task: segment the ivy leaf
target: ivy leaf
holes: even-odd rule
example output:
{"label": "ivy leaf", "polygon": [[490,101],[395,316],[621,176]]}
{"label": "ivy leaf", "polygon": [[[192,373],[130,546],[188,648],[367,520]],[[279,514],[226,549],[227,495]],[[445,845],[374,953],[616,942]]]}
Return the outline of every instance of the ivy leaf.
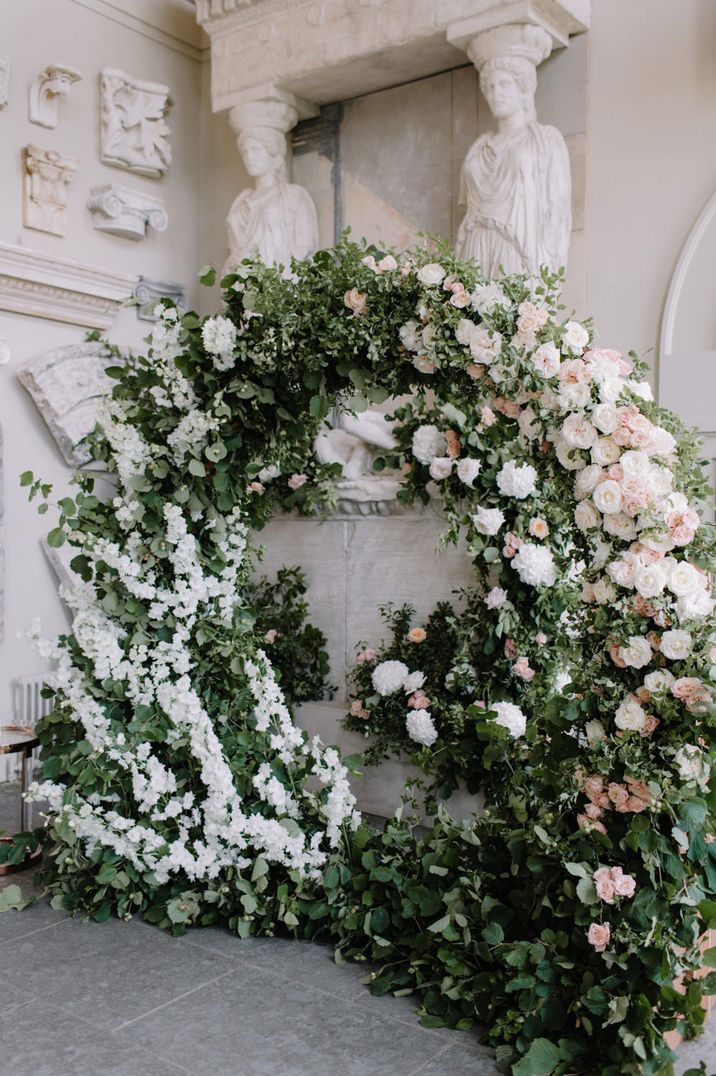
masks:
{"label": "ivy leaf", "polygon": [[50,531],[47,537],[47,544],[52,548],[59,548],[65,543],[66,537],[64,529],[60,527],[57,527]]}
{"label": "ivy leaf", "polygon": [[216,280],[216,271],[214,267],[210,265],[204,265],[199,271],[199,280],[202,285],[209,287],[213,286]]}
{"label": "ivy leaf", "polygon": [[495,945],[501,943],[504,939],[504,931],[500,924],[496,922],[491,922],[482,932],[482,939],[489,945]]}
{"label": "ivy leaf", "polygon": [[532,1044],[527,1054],[516,1064],[512,1068],[513,1076],[549,1076],[554,1070],[562,1058],[561,1052],[558,1047],[548,1040],[543,1038],[537,1038]]}

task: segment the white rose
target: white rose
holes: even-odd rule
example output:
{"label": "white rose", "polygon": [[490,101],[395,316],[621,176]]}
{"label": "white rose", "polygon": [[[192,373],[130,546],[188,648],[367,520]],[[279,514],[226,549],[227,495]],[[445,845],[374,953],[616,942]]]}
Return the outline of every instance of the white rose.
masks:
{"label": "white rose", "polygon": [[382,696],[393,694],[402,688],[405,680],[409,673],[408,667],[402,662],[393,660],[383,662],[376,667],[372,674],[372,682],[377,693]]}
{"label": "white rose", "polygon": [[499,608],[504,605],[508,598],[507,592],[502,588],[495,586],[488,593],[485,598],[485,604],[489,610]]}
{"label": "white rose", "polygon": [[458,323],[455,331],[455,335],[458,343],[464,346],[469,346],[473,335],[477,327],[470,319],[462,318]]}
{"label": "white rose", "polygon": [[716,608],[716,601],[703,589],[698,589],[678,598],[676,604],[677,614],[680,621],[695,619],[711,616]]}
{"label": "white rose", "polygon": [[534,493],[536,488],[537,472],[535,468],[529,464],[518,465],[511,460],[506,462],[498,474],[496,479],[499,490],[505,496],[511,496],[517,499],[524,499]]}
{"label": "white rose", "polygon": [[674,436],[662,427],[654,427],[651,432],[650,443],[650,449],[652,454],[662,456],[669,456],[676,450],[676,442]]}
{"label": "white rose", "polygon": [[618,422],[617,415],[617,410],[613,403],[600,403],[594,409],[592,413],[591,420],[594,426],[603,434],[610,435],[615,431]]}
{"label": "white rose", "polygon": [[444,455],[447,444],[445,437],[435,425],[421,425],[414,432],[412,440],[412,454],[421,463],[429,465],[436,458]]}
{"label": "white rose", "polygon": [[608,403],[615,403],[621,395],[624,387],[624,381],[621,377],[615,376],[603,378],[599,386],[600,401]]}
{"label": "white rose", "polygon": [[636,396],[646,401],[653,401],[654,398],[652,389],[650,385],[647,381],[635,381],[631,379],[627,379],[624,386],[629,389]]}
{"label": "white rose", "polygon": [[473,483],[480,473],[481,467],[480,461],[469,457],[458,460],[457,469],[457,474],[460,480],[468,486],[472,487]]}
{"label": "white rose", "polygon": [[409,738],[417,743],[427,746],[431,746],[438,739],[438,734],[429,711],[422,709],[417,709],[408,713],[406,720],[406,728]]}
{"label": "white rose", "polygon": [[449,457],[437,457],[430,462],[429,472],[431,477],[436,481],[441,481],[449,476],[453,468],[454,461]]}
{"label": "white rose", "polygon": [[628,450],[621,455],[619,462],[623,469],[625,478],[636,479],[648,478],[652,467],[648,454],[640,450]]}
{"label": "white rose", "polygon": [[652,550],[658,552],[667,553],[673,550],[675,545],[667,532],[662,532],[661,534],[645,537],[641,539],[643,545]]}
{"label": "white rose", "polygon": [[591,390],[589,384],[582,382],[569,382],[561,385],[557,398],[559,405],[562,410],[578,411],[584,411],[589,405],[591,398]]}
{"label": "white rose", "polygon": [[573,321],[568,321],[563,328],[562,339],[566,347],[575,354],[581,354],[589,341],[589,333],[580,323]]}
{"label": "white rose", "polygon": [[498,702],[491,705],[490,710],[495,712],[498,716],[495,719],[495,723],[504,727],[509,731],[513,738],[517,738],[523,736],[526,730],[526,717],[519,707],[514,704],[507,702]]}
{"label": "white rose", "polygon": [[550,378],[556,375],[560,366],[560,353],[552,341],[543,344],[534,351],[531,357],[531,361],[539,373],[545,378]]}
{"label": "white rose", "polygon": [[503,512],[499,509],[495,508],[490,509],[482,507],[478,507],[477,511],[472,517],[473,524],[478,533],[489,536],[496,535],[504,523],[505,519]]}
{"label": "white rose", "polygon": [[478,285],[472,293],[472,307],[477,310],[481,317],[489,314],[497,307],[505,309],[509,308],[510,304],[510,300],[502,289],[498,284],[493,283],[485,285]]}
{"label": "white rose", "polygon": [[579,414],[570,414],[562,425],[562,436],[565,442],[571,447],[583,449],[588,449],[595,442],[597,435],[595,428],[587,418]]}
{"label": "white rose", "polygon": [[591,502],[586,500],[580,502],[576,507],[574,513],[575,524],[582,533],[595,529],[600,526],[601,520],[599,515]]}
{"label": "white rose", "polygon": [[641,636],[631,636],[626,646],[622,645],[620,648],[620,653],[623,660],[627,666],[638,669],[642,668],[650,662],[652,657],[652,649],[647,639]]}
{"label": "white rose", "polygon": [[679,561],[674,558],[668,558],[671,562],[668,567],[668,585],[671,592],[678,597],[685,596],[698,589],[701,585],[701,576],[696,567],[687,561]]}
{"label": "white rose", "polygon": [[616,596],[616,591],[612,583],[604,578],[600,578],[593,584],[592,591],[594,600],[596,604],[603,605],[609,604],[615,600]]}
{"label": "white rose", "polygon": [[590,746],[592,746],[607,739],[606,731],[601,721],[593,719],[586,722],[584,730]]}
{"label": "white rose", "polygon": [[446,275],[445,270],[437,263],[429,263],[419,269],[416,275],[418,280],[423,284],[427,286],[434,286],[440,284]]}
{"label": "white rose", "polygon": [[644,677],[644,687],[652,694],[659,694],[667,692],[675,681],[675,677],[667,670],[655,670]]}
{"label": "white rose", "polygon": [[615,724],[620,729],[630,731],[641,731],[644,727],[646,720],[646,714],[639,702],[635,698],[631,697],[624,700],[620,705],[615,714]]}
{"label": "white rose", "polygon": [[661,653],[667,658],[673,660],[685,660],[691,652],[692,644],[692,637],[690,633],[682,629],[675,629],[663,632],[661,643]]}
{"label": "white rose", "polygon": [[703,790],[707,790],[710,771],[710,766],[706,761],[703,753],[697,745],[686,744],[675,754],[674,762],[682,779],[697,783]]}
{"label": "white rose", "polygon": [[416,671],[406,676],[403,682],[403,691],[408,694],[411,694],[424,686],[426,678],[424,673],[421,671]]}
{"label": "white rose", "polygon": [[605,436],[597,439],[591,448],[591,456],[593,463],[602,466],[609,466],[620,460],[621,451],[619,447],[610,436]]}
{"label": "white rose", "polygon": [[623,554],[621,558],[608,564],[607,569],[607,573],[614,582],[623,587],[633,588],[635,584],[636,573],[641,565],[637,557],[632,553]]}
{"label": "white rose", "polygon": [[594,490],[592,496],[593,501],[597,509],[604,514],[612,514],[617,513],[621,510],[622,504],[622,497],[621,490],[617,482],[613,480],[607,480],[598,484]]}
{"label": "white rose", "polygon": [[560,436],[555,443],[555,453],[559,462],[566,470],[573,471],[579,470],[585,468],[585,460],[578,455],[578,450],[572,449]]}
{"label": "white rose", "polygon": [[632,518],[622,512],[605,515],[603,519],[603,527],[605,532],[613,535],[625,541],[632,541],[636,539],[637,535],[637,529]]}
{"label": "white rose", "polygon": [[593,491],[600,479],[603,472],[601,467],[595,464],[589,464],[580,471],[575,482],[575,497],[580,500],[587,496]]}
{"label": "white rose", "polygon": [[675,511],[682,513],[690,506],[687,498],[682,492],[674,492],[669,495],[667,502],[668,511]]}
{"label": "white rose", "polygon": [[518,573],[524,583],[534,586],[551,586],[555,583],[557,576],[556,568],[551,551],[542,545],[524,542],[511,562],[512,566]]}
{"label": "white rose", "polygon": [[634,585],[638,593],[645,598],[656,597],[662,593],[666,584],[666,573],[661,562],[653,563],[638,563],[634,575]]}
{"label": "white rose", "polygon": [[647,476],[650,485],[655,496],[665,497],[671,492],[673,483],[673,474],[669,469],[652,463]]}
{"label": "white rose", "polygon": [[411,351],[417,351],[420,346],[420,340],[421,328],[416,320],[412,319],[399,328],[399,336],[401,341],[406,348]]}
{"label": "white rose", "polygon": [[[470,349],[471,355],[475,362],[484,365],[489,365],[493,363],[496,357],[500,355],[502,346],[502,335],[497,332],[491,332],[484,326],[474,327],[470,342]],[[496,365],[490,372],[492,380],[496,383],[504,378],[499,375],[499,369]]]}

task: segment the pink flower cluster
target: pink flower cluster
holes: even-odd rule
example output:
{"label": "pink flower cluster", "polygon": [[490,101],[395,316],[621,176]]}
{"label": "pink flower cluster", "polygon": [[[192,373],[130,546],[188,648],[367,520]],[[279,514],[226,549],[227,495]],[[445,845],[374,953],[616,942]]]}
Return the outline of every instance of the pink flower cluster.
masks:
{"label": "pink flower cluster", "polygon": [[585,780],[582,786],[582,791],[589,801],[586,806],[583,814],[579,814],[577,819],[580,829],[589,829],[604,833],[608,832],[603,823],[599,820],[605,811],[614,809],[617,813],[639,813],[647,809],[652,803],[651,793],[646,782],[625,774],[624,783],[612,782],[605,786],[603,777],[599,775],[592,775]]}
{"label": "pink flower cluster", "polygon": [[593,879],[598,897],[606,903],[614,904],[617,897],[632,898],[636,890],[636,881],[632,876],[624,874],[621,867],[616,866],[611,868],[603,867],[594,872]]}

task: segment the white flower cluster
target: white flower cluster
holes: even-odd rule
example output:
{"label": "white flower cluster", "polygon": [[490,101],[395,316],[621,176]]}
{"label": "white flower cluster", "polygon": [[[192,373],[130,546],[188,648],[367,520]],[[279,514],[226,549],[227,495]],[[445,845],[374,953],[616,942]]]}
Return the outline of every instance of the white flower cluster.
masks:
{"label": "white flower cluster", "polygon": [[209,433],[217,429],[219,425],[218,419],[198,409],[193,409],[183,416],[177,426],[167,437],[167,443],[173,452],[174,461],[178,464],[182,463],[189,449],[195,449],[204,444]]}
{"label": "white flower cluster", "polygon": [[523,582],[531,586],[551,586],[556,582],[557,574],[555,562],[551,550],[544,546],[533,543],[523,542],[511,562],[514,568]]}
{"label": "white flower cluster", "polygon": [[388,660],[377,665],[372,674],[372,683],[377,693],[382,696],[390,695],[402,690],[409,695],[423,687],[425,680],[425,674],[420,671],[410,672],[408,668],[403,662],[395,660]]}
{"label": "white flower cluster", "polygon": [[537,471],[531,464],[517,464],[512,460],[505,463],[497,475],[497,482],[498,488],[503,495],[520,499],[524,499],[535,493],[537,481]]}
{"label": "white flower cluster", "polygon": [[202,339],[206,350],[212,357],[214,366],[221,371],[229,370],[234,364],[235,360],[234,353],[237,335],[236,327],[230,319],[221,316],[207,318],[202,326]]}
{"label": "white flower cluster", "polygon": [[513,738],[518,738],[524,736],[526,729],[526,717],[522,710],[515,704],[503,701],[494,703],[490,706],[490,710],[496,713],[495,723],[505,727]]}

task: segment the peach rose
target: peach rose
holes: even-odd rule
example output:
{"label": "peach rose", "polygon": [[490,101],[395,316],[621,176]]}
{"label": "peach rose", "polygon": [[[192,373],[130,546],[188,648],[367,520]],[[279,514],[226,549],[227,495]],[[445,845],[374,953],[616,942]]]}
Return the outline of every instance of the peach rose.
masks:
{"label": "peach rose", "polygon": [[355,288],[346,291],[344,295],[344,304],[349,309],[357,316],[365,314],[367,310],[367,295]]}
{"label": "peach rose", "polygon": [[452,430],[447,430],[445,433],[445,438],[447,442],[447,454],[449,458],[454,459],[459,458],[461,446],[459,438],[456,432]]}
{"label": "peach rose", "polygon": [[247,492],[263,493],[265,488],[261,482],[257,481],[252,481],[247,488]]}
{"label": "peach rose", "polygon": [[639,734],[643,738],[650,736],[660,724],[659,720],[654,715],[648,714],[646,716],[645,722]]}
{"label": "peach rose", "polygon": [[587,941],[592,945],[596,952],[600,953],[605,951],[610,942],[611,934],[609,924],[592,923],[587,934]]}
{"label": "peach rose", "polygon": [[610,801],[619,811],[626,804],[629,796],[626,787],[617,783],[613,782],[609,784],[607,792]]}
{"label": "peach rose", "polygon": [[539,517],[532,517],[529,522],[529,533],[539,539],[545,539],[549,533],[549,527],[546,521]]}
{"label": "peach rose", "polygon": [[407,634],[407,638],[411,643],[418,644],[423,642],[426,638],[426,632],[424,628],[420,627],[411,628]]}
{"label": "peach rose", "polygon": [[430,700],[420,689],[411,695],[408,700],[408,706],[413,709],[427,709],[430,705]]}
{"label": "peach rose", "polygon": [[269,629],[264,636],[264,642],[270,645],[274,643],[275,640],[279,633],[278,633],[277,629]]}

